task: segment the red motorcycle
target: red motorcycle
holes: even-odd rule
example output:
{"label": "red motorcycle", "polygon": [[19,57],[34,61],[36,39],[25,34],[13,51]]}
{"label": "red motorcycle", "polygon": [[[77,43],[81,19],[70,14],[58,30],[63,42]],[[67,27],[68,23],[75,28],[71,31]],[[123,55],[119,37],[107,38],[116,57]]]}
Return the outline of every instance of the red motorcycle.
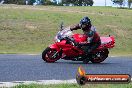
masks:
{"label": "red motorcycle", "polygon": [[88,63],[90,61],[93,63],[98,63],[102,62],[107,58],[109,53],[109,49],[114,47],[115,41],[114,37],[113,36],[105,37],[100,37],[101,39],[101,44],[97,49],[93,51],[88,55],[86,55],[82,48],[83,48],[83,46],[81,47],[76,46],[75,42],[82,42],[87,41],[87,36],[86,36],[82,34],[73,34],[71,30],[69,29],[71,28],[64,28],[66,29],[61,28],[61,29],[57,34],[55,37],[55,43],[46,48],[42,53],[42,59],[46,62],[52,63],[60,59],[76,61],[83,61],[84,63]]}

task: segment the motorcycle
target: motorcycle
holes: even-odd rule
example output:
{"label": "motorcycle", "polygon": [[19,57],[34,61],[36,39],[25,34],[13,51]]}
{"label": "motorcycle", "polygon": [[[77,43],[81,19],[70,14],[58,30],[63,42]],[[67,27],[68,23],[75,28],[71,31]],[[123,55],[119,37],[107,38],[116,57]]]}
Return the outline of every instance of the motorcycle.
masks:
{"label": "motorcycle", "polygon": [[91,52],[89,55],[86,55],[82,48],[83,48],[83,46],[81,47],[76,46],[76,42],[82,42],[87,41],[87,36],[86,36],[83,34],[77,34],[79,33],[73,34],[73,32],[69,29],[71,28],[63,28],[62,24],[60,30],[57,34],[54,39],[55,41],[55,43],[50,45],[50,46],[45,49],[42,53],[42,59],[46,62],[51,63],[55,62],[60,59],[76,61],[83,61],[83,63],[88,63],[90,61],[93,63],[98,63],[102,62],[107,58],[109,53],[109,49],[113,48],[115,45],[115,41],[114,36],[104,37],[100,37],[101,41],[101,44],[96,50],[92,51]]}

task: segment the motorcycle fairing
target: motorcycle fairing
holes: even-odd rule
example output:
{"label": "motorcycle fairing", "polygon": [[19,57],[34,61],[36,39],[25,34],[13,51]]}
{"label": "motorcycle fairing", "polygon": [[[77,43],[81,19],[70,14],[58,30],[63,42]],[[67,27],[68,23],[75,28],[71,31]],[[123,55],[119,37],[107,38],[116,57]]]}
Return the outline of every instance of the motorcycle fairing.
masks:
{"label": "motorcycle fairing", "polygon": [[84,52],[78,48],[70,44],[68,44],[67,45],[66,40],[62,40],[61,42],[58,42],[49,46],[50,48],[55,49],[58,51],[60,51],[62,49],[63,54],[64,54],[69,57],[74,56],[82,55]]}

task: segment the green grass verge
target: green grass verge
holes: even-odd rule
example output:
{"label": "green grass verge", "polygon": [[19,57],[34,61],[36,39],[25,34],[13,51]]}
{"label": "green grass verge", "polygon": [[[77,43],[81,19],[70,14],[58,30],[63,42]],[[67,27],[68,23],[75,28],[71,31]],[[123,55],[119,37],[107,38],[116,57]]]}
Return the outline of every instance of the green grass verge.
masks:
{"label": "green grass verge", "polygon": [[40,85],[36,84],[24,85],[19,85],[11,88],[132,88],[132,83],[129,84],[87,84],[83,86],[79,86],[78,84],[62,84],[48,85]]}
{"label": "green grass verge", "polygon": [[[115,48],[112,49],[111,54],[114,55],[120,55],[127,54],[132,55],[132,14],[132,10],[126,9],[119,9],[111,7],[76,7],[48,6],[35,6],[37,7],[31,6],[27,6],[21,5],[23,6],[11,5],[1,5],[0,8],[0,53],[41,53],[49,44],[53,43],[54,35],[55,37],[56,32],[58,32],[59,27],[58,27],[62,20],[64,22],[66,26],[72,25],[78,23],[79,23],[80,19],[85,16],[89,16],[91,18],[93,25],[95,25],[100,34],[100,36],[103,36],[114,35],[116,40],[116,44]],[[79,32],[81,31],[76,31]]]}

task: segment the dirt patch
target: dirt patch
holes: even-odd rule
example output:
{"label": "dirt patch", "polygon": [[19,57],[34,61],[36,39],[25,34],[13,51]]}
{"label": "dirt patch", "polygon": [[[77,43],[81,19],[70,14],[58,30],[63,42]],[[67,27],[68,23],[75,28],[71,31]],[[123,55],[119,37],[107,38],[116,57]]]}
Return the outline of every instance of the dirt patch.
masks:
{"label": "dirt patch", "polygon": [[36,26],[32,24],[29,23],[25,25],[26,28],[30,30],[34,30],[37,29],[37,26]]}

